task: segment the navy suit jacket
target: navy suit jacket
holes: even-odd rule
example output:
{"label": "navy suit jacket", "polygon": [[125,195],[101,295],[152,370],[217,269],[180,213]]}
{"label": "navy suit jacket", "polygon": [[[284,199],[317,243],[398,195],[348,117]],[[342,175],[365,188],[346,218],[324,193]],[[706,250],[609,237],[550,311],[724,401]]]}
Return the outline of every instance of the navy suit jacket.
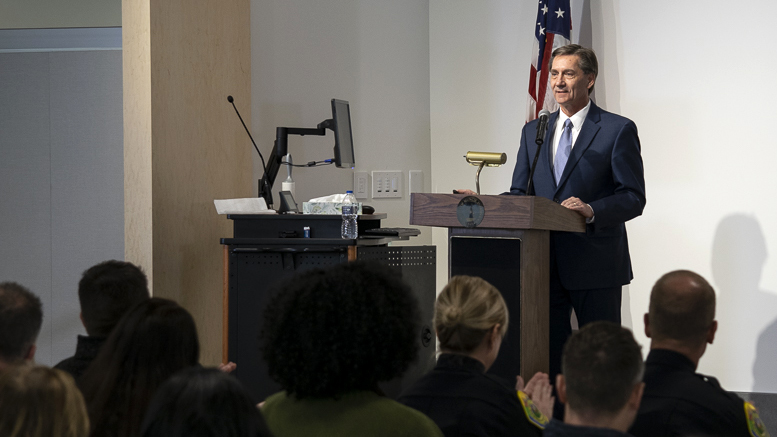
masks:
{"label": "navy suit jacket", "polygon": [[[615,287],[628,284],[633,277],[631,268],[625,222],[642,214],[646,201],[643,165],[636,125],[627,118],[604,111],[592,102],[589,111],[574,145],[558,186],[553,176],[551,153],[552,138],[548,138],[542,148],[533,179],[535,194],[559,202],[574,196],[589,204],[595,212],[595,221],[587,226],[586,233],[551,232],[551,257],[555,257],[561,283],[566,289],[573,290]],[[537,119],[524,126],[509,194],[525,195],[531,166],[538,146],[535,144]],[[550,115],[548,125],[551,134],[558,118],[558,111]]]}

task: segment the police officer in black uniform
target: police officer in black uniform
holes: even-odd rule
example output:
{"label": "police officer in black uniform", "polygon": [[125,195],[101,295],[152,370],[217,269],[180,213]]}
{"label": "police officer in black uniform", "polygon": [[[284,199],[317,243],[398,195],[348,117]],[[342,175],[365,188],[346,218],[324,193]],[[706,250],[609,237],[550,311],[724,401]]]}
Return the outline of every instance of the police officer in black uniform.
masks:
{"label": "police officer in black uniform", "polygon": [[714,320],[715,310],[715,293],[709,283],[697,273],[681,270],[668,273],[659,279],[652,289],[650,300],[649,313],[645,315],[645,334],[651,338],[651,349],[647,358],[644,380],[645,389],[638,415],[629,432],[638,437],[683,436],[769,436],[754,406],[733,393],[723,390],[715,378],[695,373],[699,361],[706,349],[706,345],[713,343],[718,323]]}
{"label": "police officer in black uniform", "polygon": [[525,387],[512,384],[486,372],[496,359],[509,319],[507,307],[499,291],[480,277],[454,276],[441,292],[435,304],[434,324],[442,352],[434,369],[419,379],[400,396],[398,401],[425,414],[438,425],[446,437],[540,437],[553,405],[548,375],[537,373]]}
{"label": "police officer in black uniform", "polygon": [[559,398],[564,405],[564,421],[553,418],[546,426],[542,436],[547,437],[631,437],[626,432],[636,416],[644,388],[642,381],[644,366],[640,347],[635,341],[631,331],[615,323],[607,321],[597,321],[587,324],[571,336],[564,347],[562,358],[562,373],[557,376],[556,387]]}

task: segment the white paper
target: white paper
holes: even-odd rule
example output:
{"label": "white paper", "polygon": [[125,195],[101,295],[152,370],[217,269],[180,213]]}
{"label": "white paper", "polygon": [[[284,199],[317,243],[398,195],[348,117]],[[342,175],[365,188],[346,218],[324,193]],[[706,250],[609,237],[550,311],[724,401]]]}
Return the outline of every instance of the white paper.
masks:
{"label": "white paper", "polygon": [[218,214],[276,214],[275,210],[268,209],[265,200],[262,198],[243,198],[239,199],[214,199],[214,204],[217,210]]}

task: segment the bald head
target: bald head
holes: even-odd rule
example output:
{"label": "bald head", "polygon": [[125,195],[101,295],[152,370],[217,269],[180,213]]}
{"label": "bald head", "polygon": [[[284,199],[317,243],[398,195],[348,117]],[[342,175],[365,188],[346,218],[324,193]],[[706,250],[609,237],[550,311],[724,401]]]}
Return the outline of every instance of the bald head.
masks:
{"label": "bald head", "polygon": [[651,338],[655,341],[661,341],[672,340],[692,346],[704,345],[707,340],[707,334],[714,321],[716,300],[714,290],[704,278],[693,272],[685,270],[678,270],[666,274],[659,279],[654,286],[651,293],[649,310],[650,332]]}

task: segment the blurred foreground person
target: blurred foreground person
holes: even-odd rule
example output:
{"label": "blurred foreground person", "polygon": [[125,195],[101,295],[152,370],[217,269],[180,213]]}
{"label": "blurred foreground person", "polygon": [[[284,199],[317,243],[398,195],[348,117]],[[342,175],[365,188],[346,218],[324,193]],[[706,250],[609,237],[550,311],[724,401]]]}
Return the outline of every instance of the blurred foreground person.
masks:
{"label": "blurred foreground person", "polygon": [[544,436],[549,437],[610,437],[629,436],[626,432],[633,422],[638,410],[644,387],[642,380],[644,368],[640,347],[629,330],[611,322],[599,321],[588,324],[570,337],[564,348],[562,360],[562,374],[558,375],[556,388],[559,398],[565,404],[564,423],[554,419],[546,426]]}
{"label": "blurred foreground person", "polygon": [[18,283],[10,282],[2,282],[0,286],[0,374],[7,367],[33,361],[36,350],[36,341],[42,325],[43,316],[41,300],[29,290]]}
{"label": "blurred foreground person", "polygon": [[271,437],[262,416],[244,387],[234,378],[216,369],[193,367],[179,372],[165,382],[157,391],[146,413],[142,428],[141,437]]}
{"label": "blurred foreground person", "polygon": [[61,361],[53,367],[66,371],[78,380],[95,358],[110,333],[125,313],[135,305],[150,298],[146,276],[140,268],[129,262],[109,260],[91,267],[84,272],[78,286],[78,295],[81,312],[80,317],[88,336],[78,335],[75,355]]}
{"label": "blurred foreground person", "polygon": [[[497,358],[502,340],[507,328],[509,316],[506,304],[500,292],[485,280],[477,277],[454,276],[440,294],[435,304],[434,325],[442,352],[435,368],[402,394],[398,401],[422,412],[433,419],[447,437],[460,436],[540,436],[552,410],[553,400],[547,374],[537,373],[524,390],[521,379],[517,387],[497,376],[485,373]],[[540,408],[531,400],[527,392],[537,400]]]}
{"label": "blurred foreground person", "polygon": [[89,422],[83,398],[72,377],[65,372],[40,366],[20,365],[9,369],[0,376],[0,436],[7,437],[86,437],[89,432]]}
{"label": "blurred foreground person", "polygon": [[159,298],[152,298],[131,309],[121,320],[112,332],[98,355],[79,381],[88,409],[92,431],[90,435],[96,437],[134,437],[138,435],[147,406],[158,388],[165,380],[178,371],[198,364],[199,354],[199,343],[194,319],[186,310],[173,301]]}
{"label": "blurred foreground person", "polygon": [[278,437],[337,436],[443,436],[438,427],[423,414],[386,397],[380,391],[377,383],[401,376],[416,357],[420,332],[419,309],[409,287],[400,280],[395,272],[386,267],[352,261],[323,270],[306,271],[284,284],[266,309],[262,337],[262,351],[270,374],[285,390],[269,397],[261,409],[272,434]]}
{"label": "blurred foreground person", "polygon": [[767,431],[754,406],[734,393],[725,391],[715,378],[696,373],[697,366],[708,345],[713,343],[718,326],[715,317],[716,297],[713,288],[703,277],[691,271],[680,270],[665,274],[654,285],[650,298],[649,311],[644,318],[646,335],[651,339],[650,351],[646,359],[645,392],[637,418],[630,431],[637,437],[686,436],[768,436]]}

